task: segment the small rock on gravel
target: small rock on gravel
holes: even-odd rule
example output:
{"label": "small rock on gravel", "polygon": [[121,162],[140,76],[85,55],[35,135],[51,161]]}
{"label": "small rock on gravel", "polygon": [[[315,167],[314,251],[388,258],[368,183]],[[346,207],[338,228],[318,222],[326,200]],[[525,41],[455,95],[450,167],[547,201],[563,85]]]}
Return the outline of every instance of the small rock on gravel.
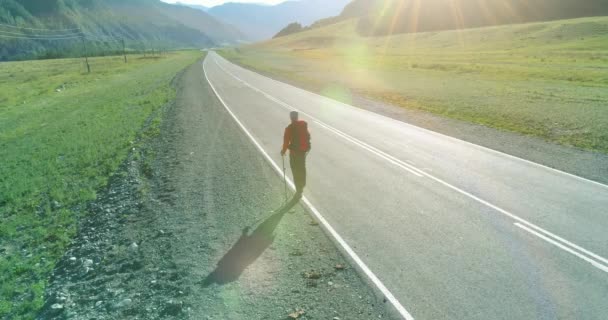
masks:
{"label": "small rock on gravel", "polygon": [[132,303],[132,300],[128,298],[127,298],[123,300],[114,305],[115,308],[118,309],[126,307]]}
{"label": "small rock on gravel", "polygon": [[83,264],[84,267],[87,268],[92,266],[93,264],[93,260],[89,259],[86,259]]}
{"label": "small rock on gravel", "polygon": [[288,317],[291,319],[298,319],[305,314],[305,311],[303,310],[296,310],[296,311],[289,314]]}
{"label": "small rock on gravel", "polygon": [[313,270],[309,271],[306,271],[302,274],[304,278],[309,279],[320,279],[322,276],[320,272]]}
{"label": "small rock on gravel", "polygon": [[61,304],[56,303],[58,304],[53,304],[51,307],[51,309],[56,310],[61,310],[65,307]]}
{"label": "small rock on gravel", "polygon": [[168,301],[163,308],[162,313],[163,316],[175,316],[179,315],[182,311],[183,307],[183,304],[180,300],[179,302],[175,301]]}

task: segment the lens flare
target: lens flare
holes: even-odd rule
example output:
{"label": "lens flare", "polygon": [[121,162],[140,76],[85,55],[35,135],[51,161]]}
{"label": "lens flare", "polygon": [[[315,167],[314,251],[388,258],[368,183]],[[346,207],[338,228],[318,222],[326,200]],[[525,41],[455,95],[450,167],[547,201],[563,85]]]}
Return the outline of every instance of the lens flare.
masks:
{"label": "lens flare", "polygon": [[321,93],[325,96],[335,100],[349,104],[352,104],[352,94],[350,90],[344,86],[336,84],[331,84],[333,85],[328,86],[323,89]]}

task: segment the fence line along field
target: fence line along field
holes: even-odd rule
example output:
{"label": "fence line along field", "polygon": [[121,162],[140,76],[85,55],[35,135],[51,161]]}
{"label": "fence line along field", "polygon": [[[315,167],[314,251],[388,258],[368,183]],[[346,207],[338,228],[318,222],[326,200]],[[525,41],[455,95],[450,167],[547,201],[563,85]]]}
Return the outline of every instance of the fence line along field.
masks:
{"label": "fence line along field", "polygon": [[89,58],[92,72],[88,75],[82,59],[64,59],[0,63],[0,179],[0,297],[0,318],[30,319],[42,304],[46,281],[52,269],[76,230],[76,217],[86,215],[83,203],[94,198],[96,190],[103,186],[136,143],[137,137],[154,134],[154,129],[140,132],[145,122],[153,116],[154,112],[173,98],[175,92],[170,83],[178,72],[201,57],[201,51],[185,51],[154,57],[129,56],[129,63],[125,65],[123,56]]}
{"label": "fence line along field", "polygon": [[416,109],[487,126],[535,136],[557,143],[608,153],[608,16],[461,30],[365,37],[357,33],[355,19],[274,39],[270,41],[241,48],[221,50],[224,57],[264,73],[282,78],[350,103],[350,92],[411,109]]}

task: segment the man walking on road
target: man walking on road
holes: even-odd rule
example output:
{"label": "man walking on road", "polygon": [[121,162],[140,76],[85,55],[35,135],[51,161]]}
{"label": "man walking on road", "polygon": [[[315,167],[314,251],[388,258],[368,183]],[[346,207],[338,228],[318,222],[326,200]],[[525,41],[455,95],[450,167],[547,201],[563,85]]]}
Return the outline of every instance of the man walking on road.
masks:
{"label": "man walking on road", "polygon": [[308,130],[308,125],[305,121],[299,120],[299,116],[298,112],[294,111],[290,113],[291,123],[285,130],[283,146],[281,152],[283,157],[289,148],[290,164],[296,189],[296,194],[294,198],[298,199],[302,196],[303,190],[306,184],[306,157],[311,148],[310,141],[310,134]]}

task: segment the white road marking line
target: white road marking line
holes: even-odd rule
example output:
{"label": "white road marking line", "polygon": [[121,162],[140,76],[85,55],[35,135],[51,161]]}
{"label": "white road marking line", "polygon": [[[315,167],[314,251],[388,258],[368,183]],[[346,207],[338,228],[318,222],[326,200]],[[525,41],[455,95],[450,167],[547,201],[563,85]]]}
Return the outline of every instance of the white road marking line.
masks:
{"label": "white road marking line", "polygon": [[552,239],[521,224],[516,222],[515,225],[520,228],[546,241],[580,258],[589,263],[595,267],[603,271],[608,273],[608,267],[575,251],[570,248],[563,245],[563,244],[559,243]]}
{"label": "white road marking line", "polygon": [[353,143],[354,144],[359,146],[382,158],[399,167],[419,177],[424,177],[417,168],[410,168],[410,165],[404,165],[401,161],[395,160],[390,157],[385,156],[380,152],[376,151],[373,147],[368,147],[366,144],[358,142],[358,141],[344,134],[339,131],[327,126],[321,122],[314,120],[320,126]]}
{"label": "white road marking line", "polygon": [[270,100],[275,102],[284,108],[289,111],[297,111],[313,120],[322,127],[336,134],[358,146],[376,155],[401,168],[419,177],[424,177],[421,170],[386,153],[355,138],[343,132],[324,123],[313,116],[278,99],[251,85],[225,69],[214,60],[214,61],[219,68],[240,82],[263,95]]}
{"label": "white road marking line", "polygon": [[[470,198],[495,210],[521,223],[542,233],[567,246],[604,263],[608,264],[608,259],[581,247],[563,238],[540,227],[530,222],[491,203],[476,196],[426,172],[414,167],[419,173],[449,188]],[[236,76],[221,66],[214,57],[214,61],[218,67],[231,76],[244,84],[267,97],[271,100],[276,102],[289,108],[294,109],[293,107],[263,91],[257,88]],[[341,131],[326,124],[323,124],[327,127],[330,127],[334,130],[341,133],[345,137],[347,136],[354,140],[358,140]],[[400,163],[406,163],[398,159],[379,150],[378,151],[386,155],[384,158],[394,159]],[[322,122],[307,114],[305,114],[320,124],[323,123]],[[361,144],[366,145],[365,143],[361,142]],[[370,148],[377,149],[370,146]]]}
{"label": "white road marking line", "polygon": [[[337,242],[341,245],[344,250],[385,297],[393,306],[402,317],[407,320],[415,320],[412,316],[361,259],[312,204],[305,195],[302,200],[316,218]],[[215,94],[228,112],[267,160],[279,175],[282,175],[282,169],[277,164],[257,141],[249,131],[232,111],[221,97],[208,77],[205,68],[204,60],[202,64],[204,74],[207,81],[210,85]],[[296,188],[290,178],[286,178],[291,189],[293,190]]]}
{"label": "white road marking line", "polygon": [[[360,112],[367,113],[376,117],[395,122],[401,125],[403,125],[427,132],[434,135],[470,145],[476,148],[484,150],[520,161],[522,161],[535,166],[580,180],[600,186],[604,188],[608,188],[608,185],[563,171],[538,163],[503,152],[479,145],[457,138],[434,131],[405,122],[398,120],[361,108],[350,105],[304,89],[285,83],[263,75],[254,71],[241,67],[237,65],[237,67],[252,73],[276,83],[303,92],[314,95],[326,101],[348,107]],[[219,55],[223,60],[227,60]]]}

